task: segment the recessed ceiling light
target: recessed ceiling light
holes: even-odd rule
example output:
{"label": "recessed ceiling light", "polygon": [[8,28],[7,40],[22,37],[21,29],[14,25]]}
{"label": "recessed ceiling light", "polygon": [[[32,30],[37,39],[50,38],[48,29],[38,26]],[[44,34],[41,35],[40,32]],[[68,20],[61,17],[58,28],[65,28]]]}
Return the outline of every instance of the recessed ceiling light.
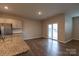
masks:
{"label": "recessed ceiling light", "polygon": [[38,15],[42,15],[42,12],[40,11],[39,10]]}
{"label": "recessed ceiling light", "polygon": [[7,6],[3,6],[5,7],[3,8],[7,10],[9,8]]}

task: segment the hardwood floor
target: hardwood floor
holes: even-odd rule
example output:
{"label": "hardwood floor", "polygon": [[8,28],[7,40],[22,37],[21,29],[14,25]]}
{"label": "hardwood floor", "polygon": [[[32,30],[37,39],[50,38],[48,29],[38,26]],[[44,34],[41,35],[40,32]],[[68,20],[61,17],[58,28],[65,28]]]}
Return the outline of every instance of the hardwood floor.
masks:
{"label": "hardwood floor", "polygon": [[65,44],[59,42],[51,39],[34,39],[32,40],[26,40],[25,42],[29,45],[30,49],[29,51],[18,55],[19,56],[76,56],[74,55],[78,56],[79,54],[79,41],[73,40]]}

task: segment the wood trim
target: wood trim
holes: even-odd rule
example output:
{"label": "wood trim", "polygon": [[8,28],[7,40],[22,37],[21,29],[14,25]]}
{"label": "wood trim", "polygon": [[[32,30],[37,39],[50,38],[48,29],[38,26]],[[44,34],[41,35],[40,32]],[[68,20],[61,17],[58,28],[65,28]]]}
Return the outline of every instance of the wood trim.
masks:
{"label": "wood trim", "polygon": [[43,37],[38,37],[40,38],[36,38],[28,39],[24,39],[24,41],[28,40],[37,39],[47,39]]}

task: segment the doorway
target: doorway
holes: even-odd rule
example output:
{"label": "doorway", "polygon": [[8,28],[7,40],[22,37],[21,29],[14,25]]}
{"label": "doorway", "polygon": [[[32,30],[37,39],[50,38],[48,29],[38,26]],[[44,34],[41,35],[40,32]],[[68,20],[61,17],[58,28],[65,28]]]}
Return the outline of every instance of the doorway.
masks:
{"label": "doorway", "polygon": [[52,24],[49,24],[48,27],[48,38],[51,38],[52,40]]}
{"label": "doorway", "polygon": [[49,38],[53,39],[58,40],[58,24],[56,23],[52,23],[54,24],[49,24],[48,27],[48,38]]}

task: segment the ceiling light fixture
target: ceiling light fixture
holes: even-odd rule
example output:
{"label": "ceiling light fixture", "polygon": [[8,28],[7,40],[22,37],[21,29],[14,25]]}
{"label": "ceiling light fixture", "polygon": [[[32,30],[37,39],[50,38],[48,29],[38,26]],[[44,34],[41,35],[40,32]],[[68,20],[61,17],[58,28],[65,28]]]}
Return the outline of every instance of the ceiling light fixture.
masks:
{"label": "ceiling light fixture", "polygon": [[38,15],[42,15],[42,12],[40,11],[39,10]]}
{"label": "ceiling light fixture", "polygon": [[7,6],[3,6],[5,7],[3,8],[7,10],[9,8]]}

